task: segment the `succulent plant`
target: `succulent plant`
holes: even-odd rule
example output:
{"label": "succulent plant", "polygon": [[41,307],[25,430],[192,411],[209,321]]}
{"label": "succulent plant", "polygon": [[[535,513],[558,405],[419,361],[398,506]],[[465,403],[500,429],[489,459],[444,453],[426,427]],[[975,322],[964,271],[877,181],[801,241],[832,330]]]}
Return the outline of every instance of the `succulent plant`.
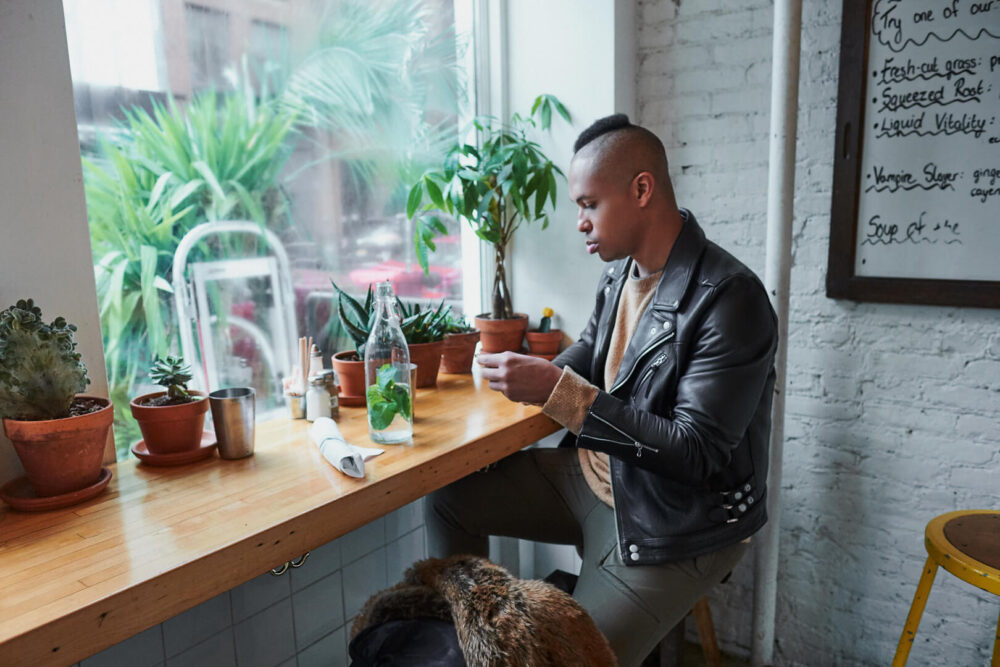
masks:
{"label": "succulent plant", "polygon": [[40,420],[70,417],[70,409],[76,394],[83,391],[90,382],[80,354],[75,351],[76,343],[74,335],[78,327],[57,316],[49,325],[43,322],[41,309],[30,299],[20,301],[0,313],[0,416],[23,420]]}
{"label": "succulent plant", "polygon": [[187,384],[192,378],[190,366],[184,363],[183,357],[168,356],[164,359],[156,359],[150,370],[150,376],[154,383],[166,387],[168,398],[177,403],[187,402],[193,400],[187,388]]}
{"label": "succulent plant", "polygon": [[468,322],[467,318],[463,315],[458,315],[450,311],[447,316],[445,325],[447,334],[453,334],[470,333],[476,331],[475,327]]}
{"label": "succulent plant", "polygon": [[551,318],[554,313],[551,308],[545,307],[542,312],[542,317],[539,324],[538,332],[545,333],[549,332],[551,328]]}
{"label": "succulent plant", "polygon": [[[436,309],[429,308],[422,310],[419,304],[406,305],[397,296],[396,303],[401,319],[400,327],[408,344],[424,343],[442,340],[448,331],[447,327],[451,309],[443,299]],[[353,298],[331,281],[332,285],[337,293],[337,314],[355,345],[359,358],[364,359],[364,347],[375,321],[375,306],[372,286],[369,286],[364,304]]]}
{"label": "succulent plant", "polygon": [[408,344],[428,343],[443,340],[447,332],[448,316],[452,307],[445,305],[444,298],[436,309],[428,308],[422,311],[420,305],[416,303],[408,305],[396,298],[396,304],[402,316],[401,329]]}

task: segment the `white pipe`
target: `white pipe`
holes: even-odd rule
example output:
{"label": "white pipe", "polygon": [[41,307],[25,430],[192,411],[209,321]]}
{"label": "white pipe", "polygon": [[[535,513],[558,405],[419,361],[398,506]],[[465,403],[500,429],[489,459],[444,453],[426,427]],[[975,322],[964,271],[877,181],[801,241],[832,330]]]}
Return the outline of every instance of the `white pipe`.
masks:
{"label": "white pipe", "polygon": [[801,25],[801,0],[776,0],[773,21],[772,80],[765,285],[778,317],[779,339],[775,362],[777,376],[773,404],[767,503],[768,523],[759,537],[755,538],[756,550],[753,607],[752,666],[759,667],[772,664],[774,648],[781,503],[780,498],[782,470],[791,256]]}

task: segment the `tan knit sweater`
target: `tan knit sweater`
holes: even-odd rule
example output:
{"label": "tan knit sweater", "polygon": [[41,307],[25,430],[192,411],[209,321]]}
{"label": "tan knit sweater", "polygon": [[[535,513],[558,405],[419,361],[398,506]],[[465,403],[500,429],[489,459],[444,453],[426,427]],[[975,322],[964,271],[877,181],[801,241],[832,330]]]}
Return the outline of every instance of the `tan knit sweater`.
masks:
{"label": "tan knit sweater", "polygon": [[[604,370],[603,386],[609,387],[613,384],[625,352],[638,324],[639,319],[651,300],[662,272],[639,278],[634,273],[627,278],[621,294]],[[575,434],[579,433],[588,409],[597,396],[600,388],[588,382],[567,366],[549,398],[543,407],[543,412]],[[598,498],[610,506],[614,506],[610,480],[609,455],[580,447],[579,452],[581,468],[587,482]]]}

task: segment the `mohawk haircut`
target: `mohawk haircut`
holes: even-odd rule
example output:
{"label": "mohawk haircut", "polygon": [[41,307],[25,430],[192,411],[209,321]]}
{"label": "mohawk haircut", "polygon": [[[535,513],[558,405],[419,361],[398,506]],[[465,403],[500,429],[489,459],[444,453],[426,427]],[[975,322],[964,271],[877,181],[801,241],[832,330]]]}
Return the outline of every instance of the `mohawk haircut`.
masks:
{"label": "mohawk haircut", "polygon": [[630,127],[634,127],[626,114],[618,113],[609,116],[603,117],[595,121],[580,133],[574,144],[574,153],[578,152],[587,145],[602,135],[622,129]]}

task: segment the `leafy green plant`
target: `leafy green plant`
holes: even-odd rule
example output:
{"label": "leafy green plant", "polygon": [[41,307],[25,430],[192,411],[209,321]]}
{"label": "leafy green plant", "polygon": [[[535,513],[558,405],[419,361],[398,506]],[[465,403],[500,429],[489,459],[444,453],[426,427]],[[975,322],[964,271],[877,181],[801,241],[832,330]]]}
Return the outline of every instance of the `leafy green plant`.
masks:
{"label": "leafy green plant", "polygon": [[407,216],[415,221],[415,246],[420,266],[428,273],[428,252],[435,250],[434,236],[447,233],[445,225],[432,211],[447,213],[466,221],[480,239],[494,247],[495,263],[491,318],[508,319],[514,316],[506,278],[505,261],[508,246],[514,234],[523,222],[541,221],[542,230],[549,226],[547,209],[555,206],[557,191],[556,174],[563,175],[561,170],[542,152],[539,144],[527,138],[528,129],[550,130],[553,112],[570,122],[570,114],[563,104],[552,95],[543,94],[537,97],[527,118],[515,113],[507,125],[491,117],[479,117],[474,122],[479,138],[477,147],[466,143],[452,147],[442,167],[428,170],[413,184],[408,195]]}
{"label": "leafy green plant", "polygon": [[153,382],[167,388],[167,397],[172,404],[180,404],[198,400],[198,397],[194,397],[188,392],[187,384],[192,378],[191,368],[184,361],[182,357],[169,355],[164,359],[156,359],[150,370],[150,377]]}
{"label": "leafy green plant", "polygon": [[90,382],[80,354],[75,352],[77,327],[58,316],[49,324],[44,323],[41,310],[31,299],[21,300],[0,313],[0,416],[22,420],[36,420],[57,419],[71,416],[70,409],[76,394],[83,391]]}
{"label": "leafy green plant", "polygon": [[[447,325],[451,307],[445,304],[444,298],[435,309],[430,308],[422,309],[418,303],[406,304],[397,297],[396,304],[401,317],[400,328],[408,344],[428,343],[442,340],[447,332]],[[373,290],[370,284],[363,304],[348,294],[331,280],[332,285],[336,292],[336,311],[344,328],[354,343],[359,359],[364,359],[364,348],[376,318]]]}
{"label": "leafy green plant", "polygon": [[368,413],[371,426],[376,430],[384,430],[390,425],[397,413],[407,420],[411,419],[412,409],[410,391],[406,386],[401,386],[395,382],[396,372],[392,365],[387,363],[380,367],[377,372],[377,382],[368,387],[366,396]]}
{"label": "leafy green plant", "polygon": [[401,329],[408,344],[428,343],[443,340],[447,330],[447,320],[451,307],[446,305],[443,299],[436,309],[428,308],[423,311],[418,303],[407,305],[397,297],[396,304],[402,316]]}
{"label": "leafy green plant", "polygon": [[435,9],[424,0],[395,0],[373,3],[363,0],[346,0],[328,4],[318,21],[315,49],[291,71],[281,101],[297,114],[300,126],[330,132],[336,139],[331,146],[320,136],[306,135],[320,154],[316,162],[340,158],[355,182],[366,187],[378,184],[401,184],[398,205],[403,206],[406,185],[427,166],[440,160],[453,142],[456,132],[455,113],[465,94],[459,59],[464,45],[451,30],[441,30]]}
{"label": "leafy green plant", "polygon": [[183,235],[198,224],[215,219],[250,219],[278,230],[287,224],[289,204],[277,178],[290,153],[295,114],[277,104],[266,90],[259,95],[244,83],[236,91],[220,95],[212,91],[198,95],[182,110],[172,98],[165,104],[153,101],[151,113],[139,107],[124,110],[125,119],[112,134],[101,139],[99,156],[83,159],[84,177],[110,391],[116,407],[116,439],[125,446],[138,437],[138,430],[128,408],[129,392],[150,358],[165,356],[173,346],[176,331],[171,311],[172,287],[163,276],[171,276],[174,252]]}
{"label": "leafy green plant", "polygon": [[363,305],[340,288],[336,283],[330,280],[337,294],[336,301],[336,311],[341,323],[355,345],[355,350],[360,360],[364,360],[364,348],[375,321],[374,302],[373,290],[370,284]]}
{"label": "leafy green plant", "polygon": [[470,333],[476,330],[474,326],[469,323],[465,315],[458,315],[453,312],[449,312],[445,321],[445,330],[446,334],[453,334]]}

